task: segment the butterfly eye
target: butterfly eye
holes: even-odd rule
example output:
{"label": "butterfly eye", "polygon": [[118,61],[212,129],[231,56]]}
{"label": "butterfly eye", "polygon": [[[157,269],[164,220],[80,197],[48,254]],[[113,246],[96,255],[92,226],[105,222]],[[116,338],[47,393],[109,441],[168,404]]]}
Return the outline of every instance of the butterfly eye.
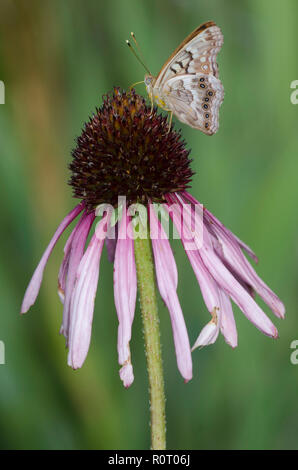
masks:
{"label": "butterfly eye", "polygon": [[206,80],[203,78],[204,77],[200,78],[200,82],[204,82]]}
{"label": "butterfly eye", "polygon": [[213,96],[213,92],[211,91],[209,91],[208,94],[209,96]]}
{"label": "butterfly eye", "polygon": [[203,107],[204,109],[208,109],[209,106],[206,104],[204,104]]}
{"label": "butterfly eye", "polygon": [[201,88],[205,88],[206,87],[205,84],[201,83],[200,86]]}
{"label": "butterfly eye", "polygon": [[209,98],[207,96],[204,101],[207,102],[209,102]]}
{"label": "butterfly eye", "polygon": [[207,118],[209,118],[209,114],[207,112],[205,115],[205,118],[209,119]]}
{"label": "butterfly eye", "polygon": [[210,126],[209,125],[208,123],[205,123],[205,127],[206,129]]}
{"label": "butterfly eye", "polygon": [[150,76],[146,76],[144,81],[147,86],[151,84],[152,82],[152,77]]}

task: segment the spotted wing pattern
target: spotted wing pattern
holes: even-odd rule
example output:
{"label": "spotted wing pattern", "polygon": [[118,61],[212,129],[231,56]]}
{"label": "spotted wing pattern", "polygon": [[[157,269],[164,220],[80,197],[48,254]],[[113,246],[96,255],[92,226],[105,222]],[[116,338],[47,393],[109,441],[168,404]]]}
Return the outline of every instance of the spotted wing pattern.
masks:
{"label": "spotted wing pattern", "polygon": [[158,75],[154,84],[153,94],[160,96],[170,110],[177,116],[179,120],[210,135],[214,134],[218,130],[219,122],[219,110],[224,94],[223,86],[218,78],[218,67],[216,61],[217,55],[223,44],[223,36],[219,27],[214,22],[207,22],[197,28],[194,32],[190,34],[172,55],[163,67]]}
{"label": "spotted wing pattern", "polygon": [[192,127],[200,130],[209,135],[213,134],[218,130],[219,124],[219,109],[222,102],[224,94],[222,85],[219,79],[211,75],[201,74],[196,74],[192,75],[181,75],[168,80],[164,86],[163,93],[165,97],[166,104],[171,111],[178,117],[180,121],[185,123]]}

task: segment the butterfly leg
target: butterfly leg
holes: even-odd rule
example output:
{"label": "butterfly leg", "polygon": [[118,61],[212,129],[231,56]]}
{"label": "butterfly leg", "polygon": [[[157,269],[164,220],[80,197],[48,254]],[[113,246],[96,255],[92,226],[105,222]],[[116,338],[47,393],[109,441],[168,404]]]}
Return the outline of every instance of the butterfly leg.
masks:
{"label": "butterfly leg", "polygon": [[169,134],[169,133],[171,129],[173,115],[173,111],[170,109],[162,108],[169,113],[168,116],[168,130],[166,134],[165,135]]}
{"label": "butterfly leg", "polygon": [[133,90],[131,89],[133,88],[137,85],[143,83],[144,83],[144,79],[143,81],[139,81],[134,83],[129,87],[129,91]]}
{"label": "butterfly leg", "polygon": [[170,118],[169,116],[168,129],[168,133],[170,132],[171,128],[173,115],[173,111],[171,110],[167,110],[169,113]]}
{"label": "butterfly leg", "polygon": [[149,116],[152,116],[154,106],[154,102],[152,93],[150,93],[149,96],[149,98],[151,102],[151,108]]}

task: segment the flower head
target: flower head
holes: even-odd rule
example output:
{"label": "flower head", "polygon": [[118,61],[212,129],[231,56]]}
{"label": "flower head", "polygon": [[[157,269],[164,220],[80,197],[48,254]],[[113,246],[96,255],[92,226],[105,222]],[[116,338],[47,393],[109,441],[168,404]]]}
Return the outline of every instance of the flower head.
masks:
{"label": "flower head", "polygon": [[73,160],[70,166],[72,173],[70,183],[74,192],[74,196],[85,201],[87,208],[92,209],[102,203],[109,203],[115,206],[118,202],[118,195],[125,195],[128,203],[146,203],[149,199],[153,202],[164,202],[166,193],[185,190],[188,186],[193,173],[190,167],[189,151],[187,151],[179,133],[173,131],[169,132],[166,118],[160,115],[145,104],[145,100],[133,91],[126,93],[115,89],[113,96],[107,96],[102,106],[87,122],[81,135],[77,140],[77,145],[73,152]]}
{"label": "flower head", "polygon": [[[191,160],[179,133],[169,128],[165,118],[147,106],[142,98],[133,91],[126,93],[115,89],[113,95],[106,97],[102,106],[89,120],[77,142],[70,168],[72,173],[70,183],[80,203],[61,222],[34,273],[24,297],[21,312],[25,313],[36,300],[42,279],[44,269],[53,248],[68,225],[81,213],[81,217],[71,233],[64,248],[64,256],[58,276],[58,292],[63,305],[63,317],[61,329],[69,349],[68,364],[75,369],[82,366],[86,358],[90,343],[95,298],[98,282],[101,254],[105,241],[110,261],[114,262],[114,298],[119,323],[118,332],[118,359],[121,366],[120,377],[126,387],[130,386],[134,379],[130,350],[131,332],[136,303],[137,281],[134,251],[134,238],[140,225],[151,228],[147,233],[151,237],[158,289],[170,313],[178,368],[186,382],[192,378],[191,349],[186,326],[177,293],[178,276],[176,265],[165,224],[160,222],[156,208],[172,219],[197,278],[207,308],[211,315],[211,319],[198,336],[193,348],[214,343],[220,331],[229,345],[237,347],[237,332],[231,302],[235,302],[251,322],[266,335],[276,338],[278,334],[276,328],[254,300],[255,291],[267,303],[275,315],[282,318],[284,314],[284,305],[257,275],[244,255],[243,250],[256,261],[256,257],[250,248],[242,242],[226,228],[187,191],[193,174],[190,167]],[[97,223],[89,245],[85,248],[87,238],[96,219]],[[139,203],[143,204],[143,213],[139,207]]]}

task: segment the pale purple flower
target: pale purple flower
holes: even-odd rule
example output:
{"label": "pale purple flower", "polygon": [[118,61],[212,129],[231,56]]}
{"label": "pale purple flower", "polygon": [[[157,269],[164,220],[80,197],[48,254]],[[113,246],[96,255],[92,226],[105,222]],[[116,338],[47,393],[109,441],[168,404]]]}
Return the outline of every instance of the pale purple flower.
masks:
{"label": "pale purple flower", "polygon": [[[149,222],[150,234],[158,290],[169,312],[178,369],[186,382],[192,378],[192,366],[191,347],[183,314],[177,293],[178,273],[167,232],[158,217],[154,203],[172,218],[195,274],[211,318],[198,335],[192,349],[214,343],[221,332],[229,345],[235,348],[237,344],[237,331],[231,301],[237,304],[247,318],[263,333],[275,339],[278,335],[276,328],[254,299],[255,292],[264,300],[277,317],[284,318],[284,307],[281,301],[257,275],[242,251],[256,261],[256,257],[250,248],[241,241],[186,191],[192,175],[187,151],[177,133],[168,131],[166,120],[146,106],[142,98],[132,92],[128,95],[115,90],[113,98],[107,98],[103,106],[86,125],[73,154],[71,185],[74,189],[74,195],[82,200],[62,221],[44,253],[27,288],[20,313],[26,313],[36,300],[40,287],[45,266],[56,243],[68,226],[80,215],[79,219],[68,238],[64,248],[64,255],[58,277],[58,293],[63,305],[63,314],[60,332],[64,335],[68,349],[68,365],[75,369],[82,367],[90,346],[95,299],[100,273],[100,264],[103,245],[106,244],[109,259],[114,265],[114,299],[118,322],[118,361],[120,365],[120,377],[125,387],[129,387],[134,379],[130,347],[132,327],[135,312],[137,291],[137,277],[134,252],[135,222],[143,223],[142,218],[136,219],[131,204],[142,203]],[[117,201],[120,195],[125,195],[128,204],[119,205]],[[119,210],[116,216],[110,212],[115,208]],[[98,210],[104,202],[106,210]],[[86,248],[89,234],[92,238]]]}
{"label": "pale purple flower", "polygon": [[[130,350],[131,332],[136,303],[137,283],[132,226],[128,208],[123,206],[116,239],[107,238],[112,232],[109,212],[105,214],[98,223],[87,249],[85,250],[86,241],[95,217],[95,211],[89,213],[83,202],[71,211],[61,223],[43,256],[34,274],[26,292],[21,311],[25,313],[35,301],[39,290],[45,265],[56,242],[68,225],[81,213],[81,217],[67,240],[64,250],[64,256],[58,278],[58,291],[64,306],[61,330],[65,337],[69,349],[68,364],[75,369],[80,368],[86,359],[90,343],[95,299],[99,275],[100,262],[103,245],[106,239],[108,251],[114,244],[114,298],[119,323],[118,330],[118,359],[121,366],[120,376],[125,386],[130,386],[134,379]],[[192,239],[194,244],[185,250],[198,281],[206,306],[212,317],[200,333],[192,349],[214,343],[221,331],[227,343],[233,347],[237,347],[237,331],[231,304],[231,300],[237,304],[247,318],[262,332],[270,337],[277,338],[277,329],[254,300],[253,293],[258,293],[277,317],[284,318],[284,307],[281,301],[257,275],[242,252],[243,249],[256,261],[254,253],[218,221],[207,209],[203,209],[203,242],[199,239],[201,235],[192,232],[191,222],[195,214],[195,206],[200,204],[187,192],[166,194],[167,203],[162,205],[172,218],[184,246]],[[176,264],[167,234],[158,218],[153,205],[148,204],[148,214],[158,289],[163,300],[169,311],[171,321],[178,368],[185,381],[192,379],[192,365],[191,350],[186,326],[177,293],[178,277]]]}

